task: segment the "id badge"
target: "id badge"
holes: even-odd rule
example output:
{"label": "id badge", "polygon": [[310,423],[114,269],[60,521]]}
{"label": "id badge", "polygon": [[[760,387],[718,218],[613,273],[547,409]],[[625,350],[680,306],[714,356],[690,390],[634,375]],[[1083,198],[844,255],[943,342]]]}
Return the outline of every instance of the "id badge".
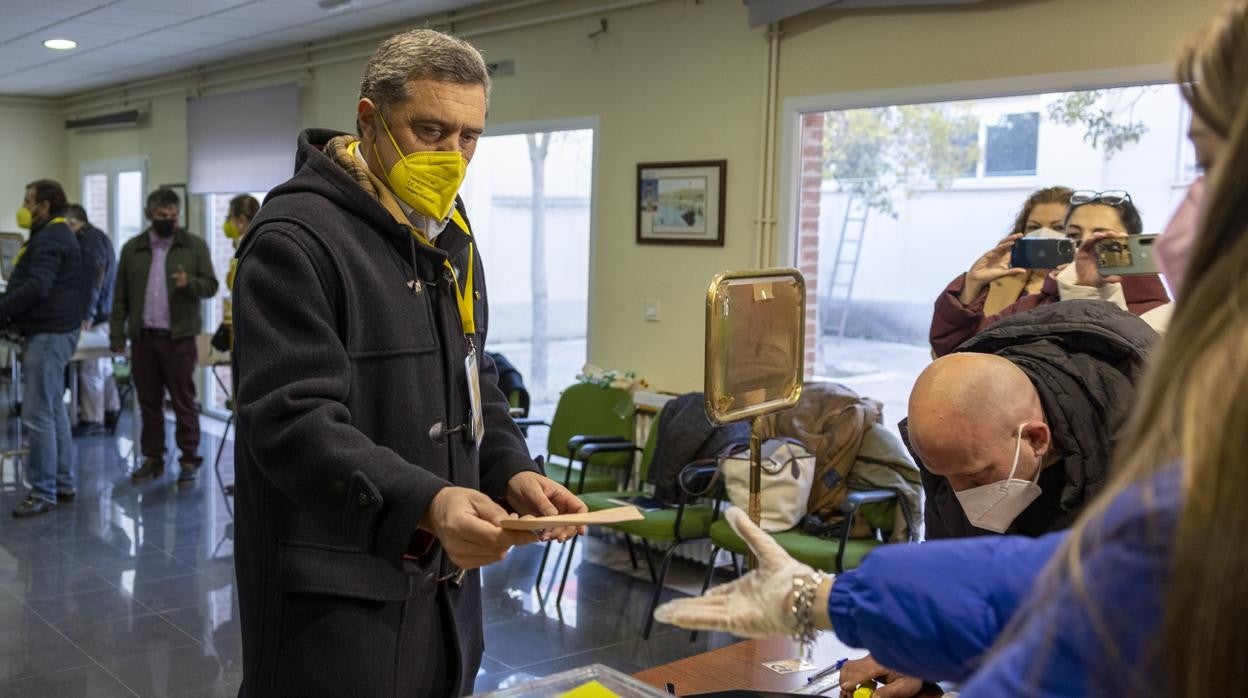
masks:
{"label": "id badge", "polygon": [[485,431],[482,408],[479,367],[475,351],[471,351],[465,359],[466,379],[470,405],[470,417],[469,421],[470,433],[477,447],[481,445]]}

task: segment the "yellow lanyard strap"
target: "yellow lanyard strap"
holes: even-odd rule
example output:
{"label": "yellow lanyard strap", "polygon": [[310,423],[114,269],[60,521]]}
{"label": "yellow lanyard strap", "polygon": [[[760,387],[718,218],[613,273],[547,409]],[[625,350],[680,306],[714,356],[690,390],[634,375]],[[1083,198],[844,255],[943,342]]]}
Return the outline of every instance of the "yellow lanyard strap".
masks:
{"label": "yellow lanyard strap", "polygon": [[[475,335],[474,276],[475,261],[474,256],[474,245],[471,241],[472,234],[466,221],[457,209],[452,209],[451,219],[470,239],[468,250],[468,261],[465,282],[461,291],[457,271],[448,258],[443,264],[451,273],[452,278],[455,282],[454,287],[457,305],[463,329],[465,336]],[[420,243],[430,247],[437,247],[423,235],[413,228],[411,233]]]}
{"label": "yellow lanyard strap", "polygon": [[[459,286],[456,272],[449,259],[445,261],[445,265],[451,272],[456,281],[455,287],[456,299],[463,328],[465,335],[475,335],[474,274],[475,263],[474,256],[474,245],[470,240],[468,248],[468,258],[466,278],[462,291]],[[467,223],[457,209],[452,209],[451,218],[454,223],[468,235],[471,241],[472,234]]]}
{"label": "yellow lanyard strap", "polygon": [[[15,255],[12,264],[12,268],[16,268],[19,262],[22,258],[26,250],[29,243],[29,239],[23,243]],[[63,217],[54,217],[44,226],[59,223],[63,223],[67,220]]]}

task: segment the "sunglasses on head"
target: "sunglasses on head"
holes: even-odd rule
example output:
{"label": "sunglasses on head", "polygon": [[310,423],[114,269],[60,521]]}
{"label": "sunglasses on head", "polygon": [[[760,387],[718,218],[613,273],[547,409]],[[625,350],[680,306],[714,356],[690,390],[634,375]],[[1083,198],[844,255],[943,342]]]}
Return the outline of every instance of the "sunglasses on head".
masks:
{"label": "sunglasses on head", "polygon": [[1101,192],[1089,190],[1081,190],[1073,193],[1070,199],[1070,205],[1099,204],[1104,204],[1112,206],[1119,206],[1132,201],[1129,193],[1123,190],[1110,190]]}

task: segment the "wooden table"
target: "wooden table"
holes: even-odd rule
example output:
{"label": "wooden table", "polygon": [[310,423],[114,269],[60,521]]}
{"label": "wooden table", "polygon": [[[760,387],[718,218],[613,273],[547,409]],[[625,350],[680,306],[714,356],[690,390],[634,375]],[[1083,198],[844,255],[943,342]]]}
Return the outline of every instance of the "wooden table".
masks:
{"label": "wooden table", "polygon": [[710,652],[680,660],[644,671],[634,675],[639,680],[665,691],[667,682],[674,684],[677,695],[688,695],[715,691],[744,690],[787,692],[806,686],[809,677],[842,658],[856,658],[866,654],[865,650],[849,648],[839,641],[833,633],[821,633],[814,648],[814,669],[801,673],[779,674],[762,665],[766,662],[799,657],[800,650],[795,642],[785,639],[753,640],[741,642]]}

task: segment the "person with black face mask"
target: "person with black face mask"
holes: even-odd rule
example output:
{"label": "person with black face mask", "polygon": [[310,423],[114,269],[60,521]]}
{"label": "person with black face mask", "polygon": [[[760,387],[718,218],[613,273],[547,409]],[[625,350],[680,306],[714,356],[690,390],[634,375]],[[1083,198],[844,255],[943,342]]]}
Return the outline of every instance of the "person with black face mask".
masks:
{"label": "person with black face mask", "polygon": [[137,482],[158,477],[164,473],[165,457],[163,402],[166,389],[171,397],[176,417],[176,439],[180,454],[179,486],[192,486],[203,458],[197,454],[200,437],[196,393],[193,376],[197,363],[195,336],[202,331],[201,301],[214,295],[218,288],[207,243],[178,226],[180,199],[174,191],[162,187],[148,196],[146,212],[150,227],[124,244],[118,265],[114,302],[110,322],[110,346],[115,353],[125,352],[127,338],[130,342],[134,376],[142,420],[141,451],[144,457],[143,465],[130,476]]}

